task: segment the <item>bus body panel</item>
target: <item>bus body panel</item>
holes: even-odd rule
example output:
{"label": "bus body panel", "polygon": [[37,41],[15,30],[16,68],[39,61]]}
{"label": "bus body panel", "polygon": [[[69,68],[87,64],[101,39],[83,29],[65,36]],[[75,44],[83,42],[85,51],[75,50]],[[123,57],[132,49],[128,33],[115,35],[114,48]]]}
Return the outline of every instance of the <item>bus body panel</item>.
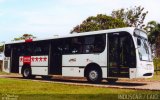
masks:
{"label": "bus body panel", "polygon": [[131,79],[136,78],[137,68],[129,68],[129,78]]}
{"label": "bus body panel", "polygon": [[63,55],[62,58],[62,66],[83,66],[84,67],[90,63],[95,63],[99,65],[100,66],[106,66],[107,64],[106,59],[107,61],[106,57],[107,59],[107,55],[105,55],[102,53],[103,54],[99,53],[97,54],[79,54],[75,55],[77,54],[71,55]]}
{"label": "bus body panel", "polygon": [[84,72],[85,68],[88,64],[93,63],[98,64],[101,68],[102,72],[102,76],[103,78],[107,78],[107,55],[103,55],[107,53],[104,52],[103,53],[95,54],[79,54],[75,55],[77,54],[71,55],[63,55],[62,58],[62,76],[71,76],[84,77]]}
{"label": "bus body panel", "polygon": [[107,45],[102,53],[83,54],[75,54],[63,55],[62,58],[62,76],[69,76],[84,77],[84,71],[86,66],[91,63],[94,63],[100,66],[102,71],[102,76],[103,78],[107,78]]}
{"label": "bus body panel", "polygon": [[48,66],[48,56],[47,55],[43,55],[41,56],[20,56],[19,59],[19,66],[23,66],[25,63],[30,65],[31,66]]}
{"label": "bus body panel", "polygon": [[84,66],[83,68],[81,67],[75,67],[71,66],[73,67],[62,67],[62,76],[66,76],[75,77],[84,77]]}
{"label": "bus body panel", "polygon": [[[41,67],[37,66],[35,67],[31,67],[32,73],[32,75],[48,75],[48,67],[44,67],[40,66]],[[19,74],[21,74],[22,68],[23,67],[19,67]]]}
{"label": "bus body panel", "polygon": [[48,75],[48,56],[47,55],[43,55],[41,56],[20,56],[19,59],[19,73],[21,73],[21,68],[22,70],[23,65],[28,64],[31,68],[33,76],[34,75]]}
{"label": "bus body panel", "polygon": [[153,62],[139,61],[138,60],[137,66],[137,70],[135,79],[136,78],[151,78],[153,75],[154,71],[154,67]]}

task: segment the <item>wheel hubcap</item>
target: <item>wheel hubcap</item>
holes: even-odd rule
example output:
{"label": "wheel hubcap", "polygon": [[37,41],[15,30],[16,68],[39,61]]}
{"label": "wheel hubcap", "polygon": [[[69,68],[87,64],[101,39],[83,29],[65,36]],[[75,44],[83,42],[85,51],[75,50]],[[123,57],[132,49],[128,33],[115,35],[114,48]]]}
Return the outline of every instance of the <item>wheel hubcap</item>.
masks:
{"label": "wheel hubcap", "polygon": [[98,76],[98,75],[97,71],[94,70],[90,72],[89,75],[90,79],[92,80],[96,80]]}
{"label": "wheel hubcap", "polygon": [[25,69],[24,71],[24,75],[25,77],[29,76],[30,71],[28,70],[30,69]]}

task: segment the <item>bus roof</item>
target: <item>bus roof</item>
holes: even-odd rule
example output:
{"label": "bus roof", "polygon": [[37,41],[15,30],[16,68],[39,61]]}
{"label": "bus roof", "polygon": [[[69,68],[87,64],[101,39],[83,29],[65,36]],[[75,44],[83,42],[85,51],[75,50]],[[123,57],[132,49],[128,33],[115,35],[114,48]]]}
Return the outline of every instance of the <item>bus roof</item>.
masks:
{"label": "bus roof", "polygon": [[[124,31],[128,32],[132,35],[133,35],[133,31],[137,28],[133,27],[124,27],[126,28],[121,28],[109,29],[105,30],[93,31],[87,32],[77,33],[79,34],[75,33],[70,34],[63,36],[54,36],[56,37],[52,36],[54,37],[39,39],[41,38],[37,39],[33,39],[32,41],[37,41],[48,40],[52,39],[65,38],[71,37],[82,36],[91,35],[96,34],[111,33],[116,32],[120,32]],[[20,43],[24,43],[27,41],[25,40],[21,40],[17,41],[12,41],[4,44],[9,44]]]}

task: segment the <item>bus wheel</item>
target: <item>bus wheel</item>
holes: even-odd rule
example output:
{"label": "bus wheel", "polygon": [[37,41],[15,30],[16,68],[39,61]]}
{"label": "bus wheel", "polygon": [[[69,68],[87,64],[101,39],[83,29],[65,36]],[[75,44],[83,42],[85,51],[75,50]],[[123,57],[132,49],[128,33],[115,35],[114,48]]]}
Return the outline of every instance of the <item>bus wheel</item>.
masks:
{"label": "bus wheel", "polygon": [[48,80],[52,78],[52,76],[41,76],[44,80]]}
{"label": "bus wheel", "polygon": [[27,67],[25,67],[22,71],[23,78],[30,79],[28,78],[32,78],[31,71],[31,69]]}
{"label": "bus wheel", "polygon": [[100,83],[102,80],[102,75],[101,71],[97,68],[92,68],[88,70],[87,75],[87,79],[89,82],[96,83]]}
{"label": "bus wheel", "polygon": [[116,79],[110,78],[107,79],[108,83],[112,84],[117,83],[115,82],[119,79],[114,78]]}

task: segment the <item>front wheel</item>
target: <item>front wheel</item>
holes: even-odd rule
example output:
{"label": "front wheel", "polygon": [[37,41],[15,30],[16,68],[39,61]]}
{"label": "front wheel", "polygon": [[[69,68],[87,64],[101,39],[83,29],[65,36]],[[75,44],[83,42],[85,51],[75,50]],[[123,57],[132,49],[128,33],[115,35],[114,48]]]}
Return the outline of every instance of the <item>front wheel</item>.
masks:
{"label": "front wheel", "polygon": [[25,67],[24,69],[23,67],[22,74],[23,78],[27,79],[32,78],[31,72],[31,68]]}
{"label": "front wheel", "polygon": [[96,83],[100,83],[102,80],[102,75],[101,71],[97,68],[91,68],[93,69],[89,69],[87,73],[87,79],[89,82]]}

